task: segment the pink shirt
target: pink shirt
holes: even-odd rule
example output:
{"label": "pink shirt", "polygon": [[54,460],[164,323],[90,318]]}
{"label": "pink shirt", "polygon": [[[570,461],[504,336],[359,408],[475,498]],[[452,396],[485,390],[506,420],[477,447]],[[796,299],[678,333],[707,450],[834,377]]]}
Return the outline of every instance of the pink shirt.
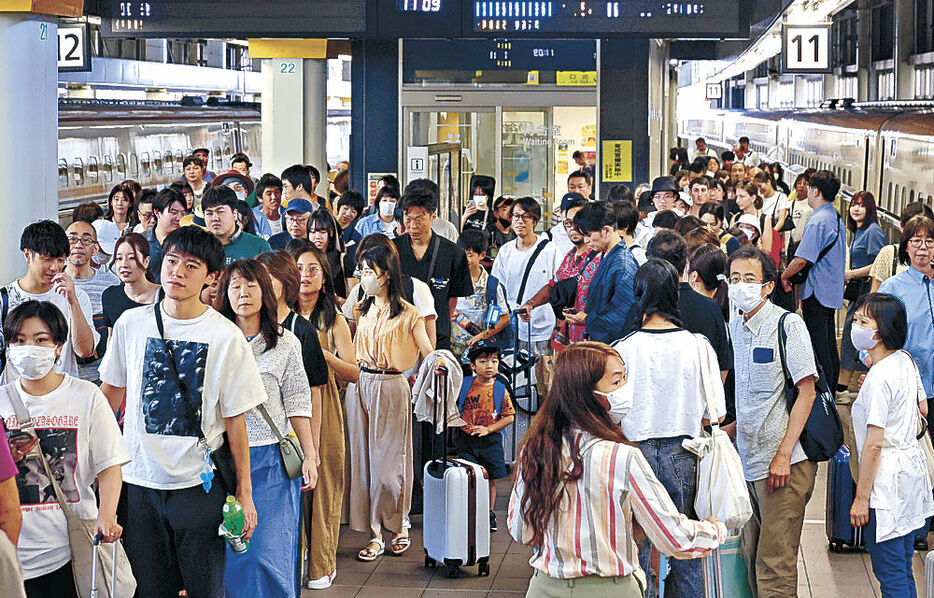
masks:
{"label": "pink shirt", "polygon": [[0,418],[0,439],[3,439],[0,443],[0,483],[16,476],[19,471],[13,459],[7,438],[6,428]]}

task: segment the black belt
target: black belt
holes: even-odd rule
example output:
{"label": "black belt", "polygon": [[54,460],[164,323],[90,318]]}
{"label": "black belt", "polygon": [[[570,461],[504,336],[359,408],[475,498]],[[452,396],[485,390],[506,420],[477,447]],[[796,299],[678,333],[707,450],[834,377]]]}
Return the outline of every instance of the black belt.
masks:
{"label": "black belt", "polygon": [[366,373],[380,375],[400,375],[403,373],[399,371],[391,369],[378,369],[367,367],[369,366],[360,365],[360,370]]}

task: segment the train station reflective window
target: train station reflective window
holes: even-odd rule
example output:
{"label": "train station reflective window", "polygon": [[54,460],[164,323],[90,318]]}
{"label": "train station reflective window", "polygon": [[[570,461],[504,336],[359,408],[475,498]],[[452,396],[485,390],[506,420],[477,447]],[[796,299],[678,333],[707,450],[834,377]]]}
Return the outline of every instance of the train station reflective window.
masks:
{"label": "train station reflective window", "polygon": [[161,152],[157,151],[153,155],[153,168],[156,175],[163,175],[163,162]]}
{"label": "train station reflective window", "polygon": [[68,187],[68,165],[65,159],[60,159],[58,163],[58,173],[59,187],[64,188]]}
{"label": "train station reflective window", "polygon": [[83,186],[85,177],[84,172],[84,164],[82,158],[75,158],[73,162],[73,172],[74,182],[75,186]]}
{"label": "train station reflective window", "polygon": [[226,170],[224,167],[224,159],[223,154],[221,148],[215,146],[213,149],[213,153],[215,165],[215,169],[219,172],[222,172]]}
{"label": "train station reflective window", "polygon": [[171,175],[174,171],[173,155],[170,151],[166,151],[164,155],[164,168],[166,173]]}
{"label": "train station reflective window", "polygon": [[130,153],[130,168],[129,170],[130,178],[135,179],[139,178],[139,158],[136,154],[136,152]]}
{"label": "train station reflective window", "polygon": [[127,160],[125,154],[119,153],[116,158],[117,174],[118,180],[125,180],[127,177]]}
{"label": "train station reflective window", "polygon": [[99,163],[97,157],[91,156],[88,160],[87,174],[89,182],[92,184],[98,184],[99,180]]}
{"label": "train station reflective window", "polygon": [[101,169],[103,176],[104,182],[108,182],[108,183],[113,181],[113,163],[112,159],[110,155],[105,155],[103,158],[103,163]]}

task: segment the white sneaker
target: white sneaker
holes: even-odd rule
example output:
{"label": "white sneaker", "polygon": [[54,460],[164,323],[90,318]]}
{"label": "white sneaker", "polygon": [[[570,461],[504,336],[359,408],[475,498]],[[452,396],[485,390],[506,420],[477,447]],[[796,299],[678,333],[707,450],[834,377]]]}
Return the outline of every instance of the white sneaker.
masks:
{"label": "white sneaker", "polygon": [[330,588],[336,576],[336,569],[329,574],[314,580],[309,580],[306,584],[306,589],[319,590]]}

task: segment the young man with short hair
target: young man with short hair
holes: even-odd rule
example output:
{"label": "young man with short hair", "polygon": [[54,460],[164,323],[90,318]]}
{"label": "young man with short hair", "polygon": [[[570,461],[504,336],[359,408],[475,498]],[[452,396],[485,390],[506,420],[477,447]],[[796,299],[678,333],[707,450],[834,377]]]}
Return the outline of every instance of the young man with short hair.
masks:
{"label": "young man with short hair", "polygon": [[192,155],[187,157],[183,161],[183,166],[184,178],[191,188],[193,195],[193,200],[192,209],[196,209],[200,204],[205,191],[211,186],[204,179],[206,170],[205,163],[198,156]]}
{"label": "young man with short hair", "polygon": [[[237,326],[199,300],[202,289],[211,284],[223,268],[224,254],[220,241],[197,226],[178,229],[167,237],[161,275],[165,297],[158,303],[128,310],[115,323],[109,349],[100,368],[103,390],[115,411],[126,395],[125,439],[133,460],[122,469],[132,516],[126,523],[125,546],[138,583],[137,591],[140,598],[175,596],[184,588],[191,597],[224,597],[226,542],[218,533],[226,496],[231,493],[242,506],[245,521],[244,534],[248,540],[257,524],[257,514],[253,503],[249,445],[243,414],[267,399],[254,356],[244,336]],[[212,470],[212,460],[221,460],[226,477]],[[228,477],[235,471],[235,481]]]}
{"label": "young man with short hair", "polygon": [[253,258],[262,253],[271,250],[268,242],[261,237],[243,231],[237,223],[237,195],[229,186],[212,187],[206,194],[202,202],[206,229],[223,244],[225,258],[225,266],[239,259],[246,259]]}
{"label": "young man with short hair", "polygon": [[206,146],[192,150],[192,154],[201,160],[204,172],[203,178],[206,183],[211,184],[216,175],[210,168],[210,150]]}
{"label": "young man with short hair", "polygon": [[136,203],[135,208],[137,212],[138,223],[133,227],[132,232],[143,234],[153,226],[156,221],[153,209],[153,202],[156,195],[155,191],[151,189],[143,189],[136,199]]}
{"label": "young man with short hair", "polygon": [[255,189],[256,196],[260,204],[253,211],[257,234],[267,240],[271,237],[282,232],[284,228],[284,215],[285,211],[282,205],[283,185],[282,181],[273,174],[267,173],[261,177]]}
{"label": "young man with short hair", "polygon": [[823,170],[814,173],[809,180],[807,203],[814,211],[805,226],[801,241],[793,258],[781,275],[781,282],[788,293],[792,287],[791,278],[809,265],[807,276],[800,290],[802,316],[809,332],[816,356],[828,381],[832,384],[837,380],[839,369],[839,354],[837,350],[835,319],[836,310],[843,308],[844,277],[846,253],[846,229],[833,204],[840,189],[840,181],[831,171]]}
{"label": "young man with short hair", "polygon": [[314,184],[307,168],[301,164],[296,164],[285,169],[280,176],[282,184],[282,197],[281,202],[283,207],[288,207],[290,202],[295,199],[303,199],[314,205],[317,209],[318,204],[316,195],[314,195]]}
{"label": "young man with short hair", "polygon": [[573,324],[584,325],[591,340],[609,344],[625,336],[629,313],[635,303],[633,284],[638,265],[633,255],[616,231],[617,219],[616,211],[609,201],[598,201],[583,207],[575,216],[574,223],[584,236],[588,238],[591,249],[599,253],[601,257],[599,265],[590,283],[585,310],[574,313],[565,312],[566,320]]}
{"label": "young man with short hair", "polygon": [[106,347],[106,328],[103,324],[102,294],[106,288],[120,284],[120,280],[106,265],[95,269],[91,264],[98,247],[95,227],[83,222],[75,221],[65,231],[71,249],[64,269],[65,273],[72,278],[76,287],[87,294],[90,302],[93,326],[98,333],[103,332],[96,346],[96,355],[78,360],[79,378],[97,383],[100,359]]}
{"label": "young man with short hair", "polygon": [[285,225],[285,230],[269,238],[268,243],[273,250],[285,249],[289,242],[295,239],[308,239],[309,235],[308,228],[308,224],[311,213],[315,211],[315,206],[310,202],[303,198],[294,198],[285,209],[283,218]]}
{"label": "young man with short hair", "polygon": [[[77,288],[72,278],[63,271],[70,251],[69,238],[58,224],[49,220],[43,220],[28,225],[23,231],[20,241],[20,249],[23,253],[27,267],[26,275],[8,284],[0,291],[0,295],[5,295],[7,314],[20,304],[30,300],[50,302],[60,310],[68,323],[68,338],[62,350],[60,361],[54,367],[57,372],[78,376],[79,372],[76,358],[93,357],[99,337],[92,324],[92,309],[90,300],[85,292]],[[8,360],[3,376],[4,381],[9,382],[19,377],[20,373]]]}
{"label": "young man with short hair", "polygon": [[698,157],[709,157],[711,153],[707,145],[706,140],[702,137],[698,137],[695,141],[695,149],[693,157],[695,159]]}
{"label": "young man with short hair", "polygon": [[736,444],[753,504],[754,517],[744,528],[742,542],[755,567],[755,579],[759,598],[784,598],[797,595],[797,563],[806,506],[814,489],[817,464],[809,461],[799,443],[799,437],[809,416],[816,395],[814,385],[816,373],[813,350],[805,324],[796,313],[788,313],[784,323],[786,338],[785,354],[789,373],[798,389],[798,395],[790,414],[787,408],[779,343],[779,321],[786,311],[768,301],[776,281],[776,270],[771,258],[755,248],[746,247],[735,251],[728,261],[730,299],[741,315],[729,323],[734,354],[736,422],[726,427],[728,432],[735,432]]}
{"label": "young man with short hair", "polygon": [[161,265],[163,254],[162,244],[168,235],[179,228],[181,220],[187,212],[184,198],[170,187],[158,192],[153,200],[152,207],[155,218],[155,225],[143,234],[149,243],[150,249],[150,269],[153,274],[155,282],[160,283]]}
{"label": "young man with short hair", "polygon": [[690,182],[689,186],[692,203],[688,213],[692,216],[699,217],[701,207],[709,200],[711,181],[707,176],[701,175]]}

